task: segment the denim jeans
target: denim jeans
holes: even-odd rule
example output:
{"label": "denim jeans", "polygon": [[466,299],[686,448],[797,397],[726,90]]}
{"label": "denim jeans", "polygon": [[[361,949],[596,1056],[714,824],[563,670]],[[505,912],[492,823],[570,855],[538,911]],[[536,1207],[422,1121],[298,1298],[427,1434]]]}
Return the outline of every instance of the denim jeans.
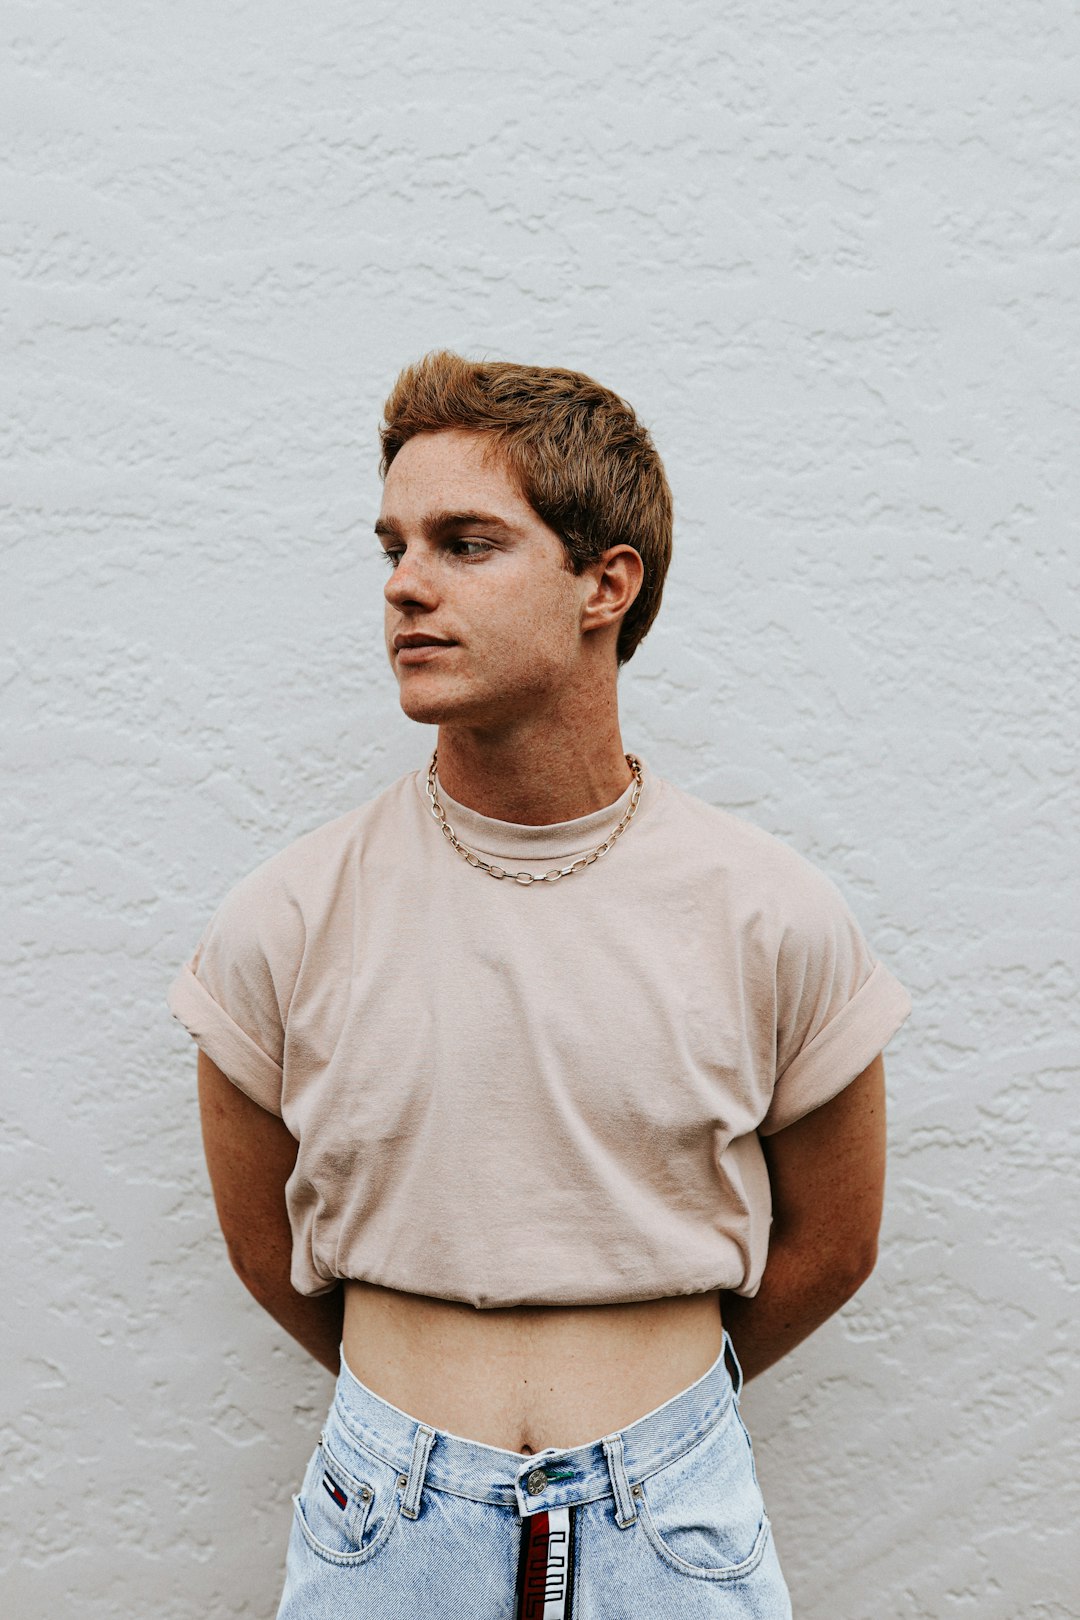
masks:
{"label": "denim jeans", "polygon": [[522,1455],[439,1430],[387,1403],[356,1379],[342,1359],[334,1401],[296,1497],[278,1620],[343,1620],[367,1616],[390,1620],[696,1620],[701,1619],[790,1620],[791,1607],[756,1476],[751,1442],[738,1411],[742,1376],[727,1333],[716,1361],[697,1381],[633,1423],[589,1444]]}

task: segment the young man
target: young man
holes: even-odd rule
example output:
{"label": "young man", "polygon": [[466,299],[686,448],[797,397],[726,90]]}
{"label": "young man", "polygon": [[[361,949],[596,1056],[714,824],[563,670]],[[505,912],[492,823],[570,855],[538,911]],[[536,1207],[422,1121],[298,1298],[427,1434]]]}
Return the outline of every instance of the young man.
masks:
{"label": "young man", "polygon": [[254,1297],[338,1379],[335,1397],[294,1506],[281,1620],[360,1613],[495,1620],[506,1617],[787,1616],[791,1610],[737,1403],[742,1380],[773,1364],[850,1298],[875,1264],[886,1147],[882,1049],[911,1008],[906,992],[874,957],[834,885],[776,838],[660,779],[622,746],[616,678],[655,618],[671,551],[671,501],[650,436],[618,397],[576,372],[466,360],[441,352],[402,373],[387,403],[379,538],[387,559],[385,642],[406,715],[439,728],[431,762],[265,861],[229,892],[170,991],[169,1007],[199,1043],[199,1091],[209,1172],[231,1261]]}

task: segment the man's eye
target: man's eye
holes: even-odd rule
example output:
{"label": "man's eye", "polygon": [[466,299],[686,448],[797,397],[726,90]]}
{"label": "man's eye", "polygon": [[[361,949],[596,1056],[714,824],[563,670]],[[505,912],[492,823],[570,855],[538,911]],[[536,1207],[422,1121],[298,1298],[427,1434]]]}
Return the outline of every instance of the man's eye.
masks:
{"label": "man's eye", "polygon": [[[466,549],[471,548],[467,554],[474,556],[481,555],[493,549],[488,542],[463,540],[454,540],[449,543],[451,549],[456,553],[466,554]],[[383,559],[394,569],[404,554],[404,548],[380,548]]]}

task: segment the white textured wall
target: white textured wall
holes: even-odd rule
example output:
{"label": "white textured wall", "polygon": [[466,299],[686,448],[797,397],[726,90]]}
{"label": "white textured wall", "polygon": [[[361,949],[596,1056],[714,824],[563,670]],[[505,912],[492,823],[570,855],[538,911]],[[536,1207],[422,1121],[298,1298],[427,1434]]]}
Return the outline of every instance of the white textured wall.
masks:
{"label": "white textured wall", "polygon": [[2,206],[6,500],[3,527],[3,1170],[7,1226],[0,1486],[2,1612],[14,1620],[190,1620],[272,1614],[294,1490],[332,1385],[246,1296],[227,1266],[200,1152],[193,1045],[164,1009],[164,990],[226,889],[263,857],[424,761],[431,736],[402,719],[381,648],[375,422],[397,368],[430,347],[581,367],[624,392],[654,429],[677,496],[677,553],[660,621],[621,678],[625,742],[669,778],[782,834],[834,875],[917,1008],[889,1055],[893,1160],[877,1273],[843,1314],[748,1392],[745,1402],[799,1620],[1051,1620],[1080,1613],[1075,1555],[1077,1386],[1076,811],[1080,16],[1052,0],[784,0],[494,5],[39,3],[4,8]]}

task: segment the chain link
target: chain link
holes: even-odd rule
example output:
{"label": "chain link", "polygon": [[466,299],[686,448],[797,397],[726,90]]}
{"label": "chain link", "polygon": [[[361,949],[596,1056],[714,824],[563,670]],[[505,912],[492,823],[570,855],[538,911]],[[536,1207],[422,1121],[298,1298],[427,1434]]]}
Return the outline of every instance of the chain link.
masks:
{"label": "chain link", "polygon": [[509,877],[523,887],[538,882],[552,883],[585,869],[610,851],[635,814],[643,785],[642,765],[636,755],[624,755],[636,779],[629,805],[620,822],[600,846],[566,866],[538,874],[521,871],[515,873],[483,860],[481,856],[460,842],[446,818],[444,808],[438,798],[436,786],[437,748],[433,753],[427,776],[427,790],[431,805],[431,811],[447,840],[468,864],[499,880]]}

